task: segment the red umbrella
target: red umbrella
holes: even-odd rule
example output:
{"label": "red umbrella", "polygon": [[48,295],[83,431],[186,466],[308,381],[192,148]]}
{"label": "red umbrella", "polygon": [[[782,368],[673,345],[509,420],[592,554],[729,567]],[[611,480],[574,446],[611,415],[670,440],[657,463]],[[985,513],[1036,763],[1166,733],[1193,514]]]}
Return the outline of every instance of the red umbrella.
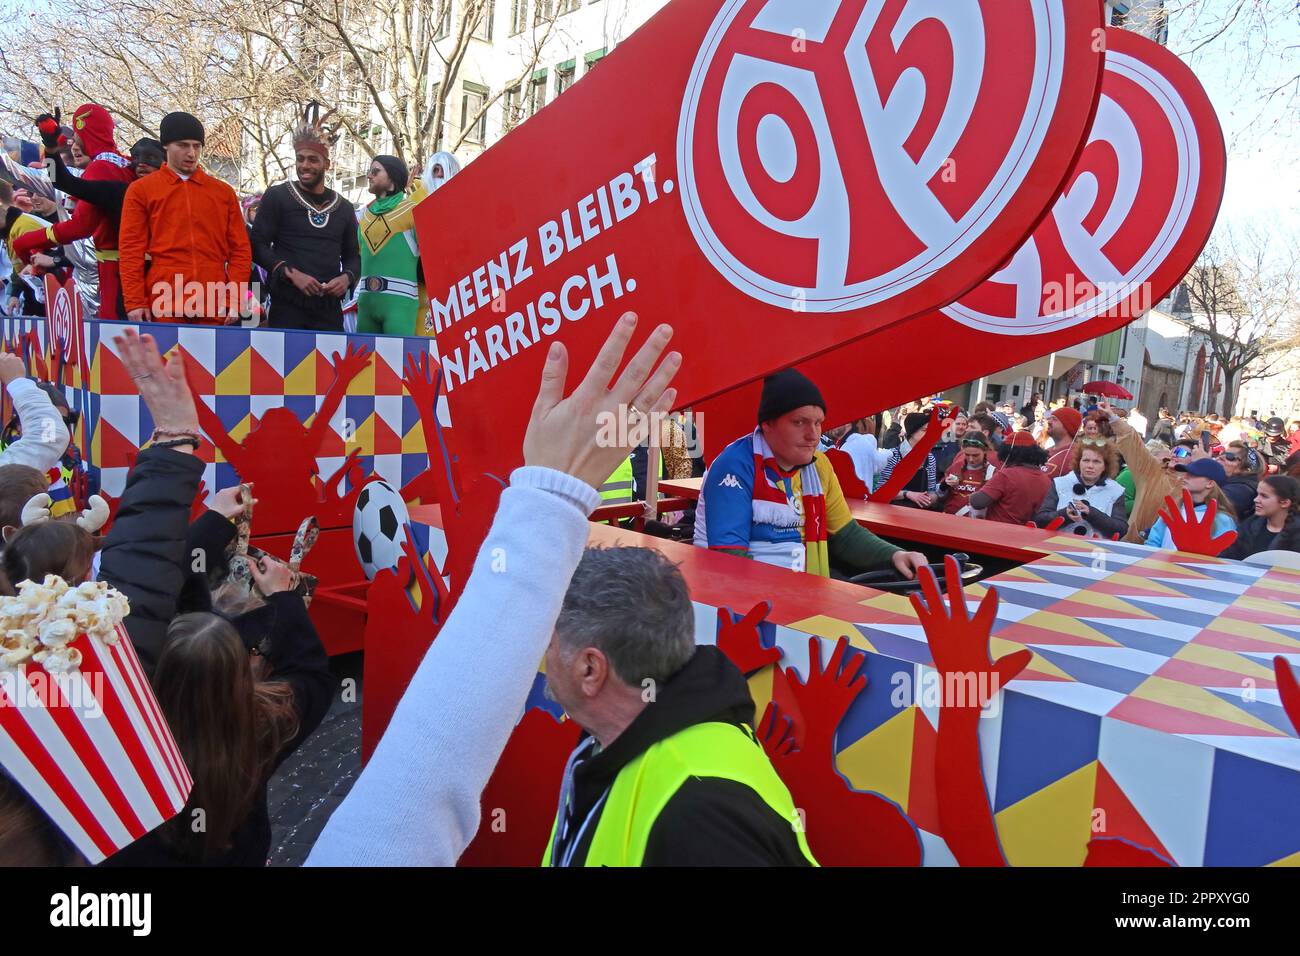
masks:
{"label": "red umbrella", "polygon": [[1125,400],[1133,400],[1133,395],[1126,389],[1114,382],[1108,381],[1095,381],[1084,385],[1082,389],[1083,393],[1099,395]]}

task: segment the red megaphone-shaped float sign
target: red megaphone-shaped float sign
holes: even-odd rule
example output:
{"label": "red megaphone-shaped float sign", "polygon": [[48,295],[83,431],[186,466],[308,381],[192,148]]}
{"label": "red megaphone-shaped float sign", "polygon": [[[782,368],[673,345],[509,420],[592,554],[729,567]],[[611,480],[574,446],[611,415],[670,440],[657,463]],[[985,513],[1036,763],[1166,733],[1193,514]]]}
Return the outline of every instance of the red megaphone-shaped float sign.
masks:
{"label": "red megaphone-shaped float sign", "polygon": [[[820,385],[833,425],[995,372],[1123,327],[1167,295],[1191,267],[1210,236],[1223,195],[1226,157],[1222,133],[1209,99],[1191,69],[1165,48],[1133,32],[1105,30],[1106,66],[1099,103],[1089,139],[1063,193],[1033,235],[992,277],[947,307],[896,325],[802,364],[799,368]],[[759,387],[756,383],[702,404],[707,455],[752,427]]]}
{"label": "red megaphone-shaped float sign", "polygon": [[[672,322],[685,362],[674,383],[685,406],[952,302],[989,276],[1029,235],[1060,192],[1083,146],[1097,101],[1103,58],[1102,8],[1098,0],[675,0],[627,39],[591,74],[484,154],[417,208],[416,219],[451,419],[449,441],[462,482],[488,472],[505,477],[516,463],[548,343],[561,338],[570,349],[571,368],[584,369],[622,311],[643,315],[642,337],[660,321]],[[961,366],[967,376],[1002,367],[986,347]],[[886,377],[904,381],[916,372],[904,355],[892,357]]]}

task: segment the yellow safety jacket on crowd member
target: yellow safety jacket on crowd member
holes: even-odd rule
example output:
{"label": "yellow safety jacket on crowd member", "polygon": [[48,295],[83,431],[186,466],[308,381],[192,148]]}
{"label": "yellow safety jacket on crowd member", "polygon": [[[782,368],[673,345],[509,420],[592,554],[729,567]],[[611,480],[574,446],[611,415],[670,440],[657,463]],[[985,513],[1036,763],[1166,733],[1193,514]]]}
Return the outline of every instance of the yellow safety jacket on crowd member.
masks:
{"label": "yellow safety jacket on crowd member", "polygon": [[755,709],[743,676],[715,647],[701,646],[683,669],[655,691],[655,699],[607,749],[599,750],[593,737],[584,737],[571,756],[563,778],[557,818],[543,860],[543,866],[739,865],[817,865],[806,841],[799,812],[751,729]]}
{"label": "yellow safety jacket on crowd member", "polygon": [[603,503],[607,505],[614,504],[628,503],[634,500],[634,480],[632,459],[630,455],[619,466],[615,471],[598,490]]}

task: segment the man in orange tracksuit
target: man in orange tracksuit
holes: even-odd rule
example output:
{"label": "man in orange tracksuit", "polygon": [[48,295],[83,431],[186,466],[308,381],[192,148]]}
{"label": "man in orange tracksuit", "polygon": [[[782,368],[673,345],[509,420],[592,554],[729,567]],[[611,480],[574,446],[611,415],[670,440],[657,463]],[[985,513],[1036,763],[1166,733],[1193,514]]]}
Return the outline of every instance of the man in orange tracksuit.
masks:
{"label": "man in orange tracksuit", "polygon": [[[71,218],[48,226],[43,232],[24,235],[15,244],[16,253],[26,260],[36,252],[93,236],[99,276],[100,318],[123,319],[119,306],[119,232],[117,223],[98,206],[85,201],[78,201]],[[87,181],[116,181],[130,183],[136,178],[130,159],[116,149],[113,118],[103,107],[95,104],[82,104],[73,115],[74,138],[82,152],[91,159],[82,176]]]}
{"label": "man in orange tracksuit", "polygon": [[198,164],[205,138],[201,122],[189,114],[174,112],[164,117],[159,131],[167,162],[159,172],[135,181],[126,191],[121,218],[121,278],[128,320],[196,321],[230,324],[237,322],[246,299],[251,263],[251,247],[236,193],[228,184],[207,174]]}

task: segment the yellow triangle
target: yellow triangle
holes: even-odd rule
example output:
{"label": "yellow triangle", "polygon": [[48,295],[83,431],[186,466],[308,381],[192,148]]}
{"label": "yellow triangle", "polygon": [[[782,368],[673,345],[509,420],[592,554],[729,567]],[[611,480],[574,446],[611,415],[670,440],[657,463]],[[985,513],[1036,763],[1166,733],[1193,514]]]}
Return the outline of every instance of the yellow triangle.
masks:
{"label": "yellow triangle", "polygon": [[1233,603],[1232,607],[1248,610],[1264,612],[1295,621],[1300,622],[1300,609],[1291,607],[1279,601],[1264,598],[1241,596]]}
{"label": "yellow triangle", "polygon": [[250,349],[246,349],[215,377],[215,392],[219,395],[236,395],[240,396],[249,395],[251,390],[251,364]]}
{"label": "yellow triangle", "polygon": [[[90,377],[90,390],[96,394],[102,394],[102,383],[101,379],[102,371],[102,364],[99,358],[104,347],[102,342],[96,344],[91,366]],[[99,461],[98,457],[94,460]]]}
{"label": "yellow triangle", "polygon": [[375,380],[376,376],[375,365],[375,357],[373,353],[367,359],[367,363],[364,367],[349,383],[346,390],[346,395],[363,395],[372,396],[376,394]]}
{"label": "yellow triangle", "polygon": [[[1132,615],[1146,619],[1157,620],[1156,616],[1130,604],[1122,598],[1110,594],[1098,593],[1084,590],[1071,597],[1066,599],[1084,605],[1096,607],[1100,611],[1113,611]],[[1107,615],[1099,613],[1097,617],[1104,617]]]}
{"label": "yellow triangle", "polygon": [[774,666],[766,666],[748,678],[748,684],[751,696],[755,705],[755,719],[761,722],[765,710],[772,697],[773,675]]}
{"label": "yellow triangle", "polygon": [[407,454],[427,452],[422,424],[417,420],[410,430],[402,438],[402,453]]}
{"label": "yellow triangle", "polygon": [[1023,619],[1020,623],[1038,628],[1088,639],[1100,645],[1113,646],[1121,646],[1118,642],[1097,631],[1087,624],[1069,616],[1048,611],[1038,611]]}
{"label": "yellow triangle", "polygon": [[893,593],[884,593],[860,603],[864,606],[891,613],[903,615],[914,618],[915,613],[910,601],[907,596]]}
{"label": "yellow triangle", "polygon": [[[1027,566],[1022,566],[1008,570],[997,577],[1004,580],[1008,579],[1040,583],[1047,583],[1043,578],[1035,573]],[[993,586],[996,586],[997,581],[993,581]]]}
{"label": "yellow triangle", "polygon": [[316,380],[316,353],[312,351],[291,371],[284,377],[284,395],[317,395]]}
{"label": "yellow triangle", "polygon": [[1188,643],[1174,655],[1173,659],[1213,667],[1244,676],[1269,680],[1273,679],[1273,671],[1232,651],[1195,643]]}
{"label": "yellow triangle", "polygon": [[1107,585],[1128,586],[1155,592],[1173,597],[1186,597],[1178,591],[1156,581],[1121,571],[1106,576]]}
{"label": "yellow triangle", "polygon": [[363,421],[357,429],[353,437],[354,447],[362,449],[362,454],[371,453],[375,446],[374,442],[375,416],[372,414]]}
{"label": "yellow triangle", "polygon": [[1148,678],[1132,692],[1131,697],[1147,700],[1190,711],[1264,732],[1268,736],[1284,736],[1279,730],[1234,706],[1211,692],[1200,687],[1159,677],[1153,676]]}
{"label": "yellow triangle", "polygon": [[1165,576],[1185,578],[1192,580],[1209,578],[1209,575],[1202,571],[1190,568],[1185,565],[1152,557],[1143,559],[1134,565],[1145,570],[1158,572]]}
{"label": "yellow triangle", "polygon": [[877,792],[905,808],[909,801],[913,737],[917,707],[911,706],[891,717],[886,722],[839,753],[835,759],[836,767],[850,782],[855,789]]}
{"label": "yellow triangle", "polygon": [[1284,634],[1265,625],[1220,616],[1214,620],[1213,624],[1204,630],[1272,642],[1285,647],[1300,649],[1300,639]]}
{"label": "yellow triangle", "polygon": [[1081,866],[1086,856],[1095,802],[1096,761],[1092,761],[1077,770],[1020,800],[996,815],[998,836],[1009,863],[1014,866]]}
{"label": "yellow triangle", "polygon": [[851,646],[870,651],[876,650],[857,628],[847,622],[824,615],[817,615],[788,625],[791,629],[836,641],[842,636],[848,636]]}
{"label": "yellow triangle", "polygon": [[1300,851],[1294,853],[1266,865],[1273,867],[1293,867],[1300,866]]}
{"label": "yellow triangle", "polygon": [[[1066,681],[1075,682],[1074,678],[1031,649],[1032,658],[1026,668],[1026,672],[1034,672],[1059,678]],[[991,658],[995,661],[1008,654],[1025,649],[1024,645],[1011,641],[991,636],[989,645]]]}

